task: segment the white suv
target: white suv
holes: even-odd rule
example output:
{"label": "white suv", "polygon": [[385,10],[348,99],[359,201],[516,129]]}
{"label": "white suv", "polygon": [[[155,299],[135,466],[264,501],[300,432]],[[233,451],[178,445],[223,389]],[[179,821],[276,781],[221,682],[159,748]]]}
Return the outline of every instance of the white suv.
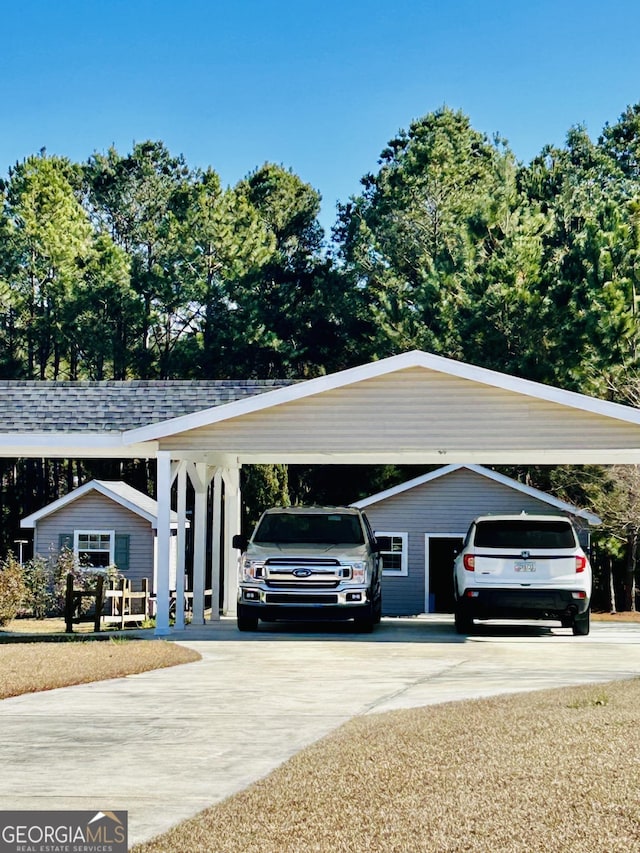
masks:
{"label": "white suv", "polygon": [[563,627],[571,627],[575,636],[589,634],[592,575],[588,558],[579,543],[576,532],[569,519],[563,516],[523,515],[489,515],[476,518],[470,526],[461,552],[456,558],[454,566],[455,623],[458,633],[472,632],[474,618],[485,618],[559,619]]}

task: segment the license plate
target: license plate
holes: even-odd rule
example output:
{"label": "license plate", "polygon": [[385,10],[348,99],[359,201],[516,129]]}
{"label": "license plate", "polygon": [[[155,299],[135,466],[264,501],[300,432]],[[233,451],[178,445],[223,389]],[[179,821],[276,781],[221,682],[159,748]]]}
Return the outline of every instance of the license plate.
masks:
{"label": "license plate", "polygon": [[534,561],[516,561],[514,564],[514,572],[536,572],[536,565]]}

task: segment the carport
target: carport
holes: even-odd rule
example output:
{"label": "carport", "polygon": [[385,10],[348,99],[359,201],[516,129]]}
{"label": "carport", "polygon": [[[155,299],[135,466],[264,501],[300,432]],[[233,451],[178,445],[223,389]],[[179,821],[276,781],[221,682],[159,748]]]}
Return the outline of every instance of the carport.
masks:
{"label": "carport", "polygon": [[[77,410],[51,419],[46,407],[34,412],[26,410],[27,393],[38,394],[38,383],[0,383],[0,453],[7,457],[74,457],[155,458],[157,462],[158,544],[157,635],[169,634],[169,544],[172,483],[177,480],[177,506],[180,536],[177,549],[183,556],[187,476],[195,488],[193,624],[203,624],[206,552],[212,550],[214,602],[224,577],[224,613],[235,608],[236,556],[229,545],[240,524],[239,472],[242,464],[263,463],[318,464],[448,464],[452,463],[503,464],[591,464],[638,463],[640,459],[640,410],[510,376],[419,351],[414,351],[307,381],[275,383],[187,383],[192,394],[181,415],[179,406],[140,411],[132,427],[128,426],[121,410],[135,383],[45,383],[58,395],[73,392],[76,402],[103,408],[100,422],[79,419]],[[175,384],[146,382],[135,386],[160,401],[174,393]],[[207,494],[213,483],[212,519],[207,523]],[[184,627],[184,613],[176,614],[176,629]],[[184,555],[177,568],[184,578]]]}

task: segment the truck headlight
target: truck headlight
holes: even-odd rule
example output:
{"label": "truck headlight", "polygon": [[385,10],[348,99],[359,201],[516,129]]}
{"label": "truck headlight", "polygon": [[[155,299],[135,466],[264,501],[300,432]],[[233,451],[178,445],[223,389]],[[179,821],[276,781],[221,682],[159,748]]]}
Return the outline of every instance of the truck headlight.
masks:
{"label": "truck headlight", "polygon": [[262,577],[264,572],[264,561],[260,561],[248,559],[244,559],[242,562],[241,571],[241,580],[248,581],[258,579]]}
{"label": "truck headlight", "polygon": [[363,561],[357,561],[350,564],[351,572],[351,581],[359,583],[366,583],[367,562]]}

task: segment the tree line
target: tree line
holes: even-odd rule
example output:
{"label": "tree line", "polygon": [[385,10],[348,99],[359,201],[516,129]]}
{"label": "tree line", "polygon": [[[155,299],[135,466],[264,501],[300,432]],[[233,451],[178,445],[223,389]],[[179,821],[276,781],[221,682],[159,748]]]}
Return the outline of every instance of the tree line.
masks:
{"label": "tree line", "polygon": [[[320,193],[284,166],[266,163],[226,189],[214,169],[194,169],[159,141],[141,142],[124,155],[113,148],[79,163],[41,151],[12,166],[0,186],[0,377],[7,379],[248,378],[311,377],[414,348],[418,348],[569,389],[635,404],[639,360],[640,192],[640,105],[633,105],[593,141],[582,126],[569,129],[564,146],[547,146],[529,163],[519,162],[505,140],[476,131],[465,114],[445,107],[414,121],[382,149],[377,170],[362,177],[360,193],[339,206],[332,234],[324,234],[319,222]],[[5,551],[16,531],[16,517],[58,495],[81,477],[115,463],[12,462],[4,462],[0,503]],[[263,471],[246,490],[266,500],[268,494],[352,500],[404,476],[403,470],[386,467],[331,479],[311,470]],[[514,473],[570,499],[580,499],[597,507],[621,487],[616,469],[598,470],[587,487],[579,478],[547,468]],[[631,518],[608,526],[611,542],[623,542],[622,554],[610,543],[606,551],[613,561],[635,561],[638,537]],[[128,478],[148,482],[150,472],[139,466]],[[625,567],[624,601],[629,605],[629,571]]]}

